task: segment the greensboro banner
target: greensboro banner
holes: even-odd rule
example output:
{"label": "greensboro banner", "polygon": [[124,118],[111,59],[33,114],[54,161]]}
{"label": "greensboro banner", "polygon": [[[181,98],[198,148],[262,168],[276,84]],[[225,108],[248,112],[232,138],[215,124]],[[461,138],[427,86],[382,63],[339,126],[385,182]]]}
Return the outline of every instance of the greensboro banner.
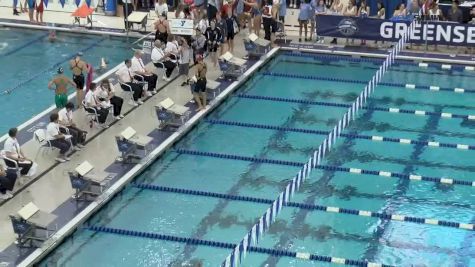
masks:
{"label": "greensboro banner", "polygon": [[[321,15],[317,17],[317,34],[323,36],[372,40],[396,42],[400,39],[410,23],[410,21],[402,21],[384,20],[372,18],[349,17],[330,15]],[[415,30],[411,33],[410,37],[411,43],[422,43],[435,44],[439,44],[465,46],[470,47],[475,45],[475,25],[444,22],[434,22],[430,21],[417,23]]]}

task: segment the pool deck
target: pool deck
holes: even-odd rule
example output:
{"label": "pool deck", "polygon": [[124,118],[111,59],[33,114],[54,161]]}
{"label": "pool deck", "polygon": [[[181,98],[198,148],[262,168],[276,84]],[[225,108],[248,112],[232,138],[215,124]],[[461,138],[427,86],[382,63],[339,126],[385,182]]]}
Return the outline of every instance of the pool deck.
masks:
{"label": "pool deck", "polygon": [[[67,223],[76,215],[85,209],[88,203],[75,201],[70,198],[73,193],[67,173],[72,170],[86,159],[94,165],[95,169],[108,171],[115,174],[112,184],[117,181],[134,167],[115,163],[118,152],[113,138],[130,125],[139,133],[153,138],[149,151],[161,146],[165,140],[174,133],[157,130],[158,122],[155,113],[154,106],[161,100],[167,97],[172,98],[176,103],[190,106],[192,111],[196,107],[188,102],[192,99],[189,87],[180,87],[181,79],[177,79],[167,83],[159,80],[160,92],[146,101],[144,105],[134,108],[124,102],[123,113],[126,117],[119,121],[111,122],[111,127],[105,130],[101,130],[94,128],[90,129],[86,122],[85,115],[82,110],[75,111],[75,117],[78,125],[89,132],[87,146],[82,151],[74,153],[70,162],[61,164],[57,164],[53,159],[54,152],[45,155],[41,154],[35,160],[39,165],[38,176],[24,180],[19,180],[14,192],[14,198],[6,201],[0,201],[0,265],[5,262],[7,266],[15,266],[34,249],[19,249],[12,243],[15,239],[8,216],[15,213],[24,205],[33,201],[40,209],[58,215],[56,223],[59,228]],[[292,42],[282,45],[292,50],[311,51],[318,51],[341,54],[384,55],[387,51],[364,47],[356,47],[332,46],[312,44],[300,44]],[[20,132],[19,140],[26,155],[32,157],[36,154],[38,146],[32,138],[33,131],[46,125],[49,114],[55,109],[52,107],[23,125]],[[443,60],[440,62],[453,62],[457,60],[466,64],[474,64],[472,55],[460,55],[452,56],[448,54],[434,53],[428,53],[417,51],[407,51],[402,54],[408,57],[422,57],[432,60]],[[112,30],[100,27],[94,30],[114,33],[121,32],[123,24],[121,18],[101,16],[95,16],[106,26],[117,26]],[[54,17],[50,22],[58,23],[72,21],[68,13],[54,12],[54,16],[48,16],[46,11],[44,20]],[[10,8],[0,7],[0,22],[19,18],[10,14]],[[243,31],[236,40],[235,54],[242,57],[245,53],[242,43],[244,35]],[[214,80],[219,77],[219,71],[211,67],[208,77]],[[221,80],[221,90],[229,86],[231,82]],[[194,120],[203,115],[193,112],[190,117]],[[0,140],[0,146],[3,146],[4,136]],[[20,19],[26,20],[25,14]],[[296,40],[291,35],[289,40]]]}

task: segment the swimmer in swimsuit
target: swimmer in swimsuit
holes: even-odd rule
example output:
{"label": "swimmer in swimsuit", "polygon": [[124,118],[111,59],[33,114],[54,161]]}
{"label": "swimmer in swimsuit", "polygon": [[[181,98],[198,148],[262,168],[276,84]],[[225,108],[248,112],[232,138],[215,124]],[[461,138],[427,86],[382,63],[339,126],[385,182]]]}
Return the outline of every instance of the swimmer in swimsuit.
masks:
{"label": "swimmer in swimsuit", "polygon": [[84,76],[83,72],[88,72],[88,68],[86,63],[82,59],[81,61],[82,52],[78,52],[76,56],[73,60],[70,61],[70,69],[72,70],[73,76],[74,83],[75,81],[77,94],[76,93],[77,105],[77,106],[81,108],[84,95],[85,76]]}
{"label": "swimmer in swimsuit", "polygon": [[166,43],[168,37],[169,27],[168,20],[167,22],[166,16],[167,14],[166,13],[162,13],[158,19],[154,24],[156,32],[155,35],[155,41],[159,39],[162,43]]}
{"label": "swimmer in swimsuit", "polygon": [[196,83],[193,89],[193,93],[195,100],[195,101],[198,105],[198,107],[197,111],[200,111],[206,109],[207,102],[206,89],[207,79],[206,81],[207,70],[207,66],[205,62],[203,60],[203,55],[199,53],[196,57],[197,62],[196,67],[196,73],[195,75],[196,79]]}
{"label": "swimmer in swimsuit", "polygon": [[47,88],[52,89],[53,85],[55,85],[55,103],[57,108],[60,109],[64,108],[67,102],[68,102],[67,89],[68,84],[72,85],[72,86],[76,87],[76,84],[64,75],[64,71],[62,67],[61,67],[57,69],[57,74],[49,83]]}

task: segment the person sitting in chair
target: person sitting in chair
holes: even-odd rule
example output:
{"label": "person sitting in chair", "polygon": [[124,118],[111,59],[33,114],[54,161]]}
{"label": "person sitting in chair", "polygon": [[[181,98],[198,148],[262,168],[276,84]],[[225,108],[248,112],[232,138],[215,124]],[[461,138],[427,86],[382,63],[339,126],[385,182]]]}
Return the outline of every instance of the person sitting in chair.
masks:
{"label": "person sitting in chair", "polygon": [[96,90],[95,94],[98,100],[101,101],[101,105],[106,108],[112,106],[113,110],[113,115],[116,120],[120,120],[125,116],[121,115],[123,100],[121,97],[115,95],[115,92],[114,87],[108,79],[101,80],[100,87]]}
{"label": "person sitting in chair", "polygon": [[166,81],[171,81],[171,75],[176,66],[177,66],[176,63],[172,62],[170,58],[170,54],[165,52],[162,48],[162,44],[161,41],[157,40],[154,43],[154,48],[152,49],[151,58],[152,62],[156,68],[165,68],[165,72],[163,77],[161,78]]}
{"label": "person sitting in chair", "polygon": [[137,106],[144,103],[139,99],[142,97],[143,91],[143,85],[139,84],[134,81],[133,72],[131,69],[131,62],[128,58],[124,62],[124,64],[116,73],[121,84],[120,83],[121,88],[125,91],[129,91],[132,90],[132,99],[130,103],[133,106]]}
{"label": "person sitting in chair", "polygon": [[131,60],[131,64],[132,64],[131,68],[133,72],[135,80],[146,82],[148,83],[148,90],[147,95],[151,97],[151,94],[155,94],[157,92],[156,89],[157,79],[158,79],[157,75],[149,71],[145,68],[145,65],[142,60],[143,51],[139,50],[136,50]]}
{"label": "person sitting in chair", "polygon": [[103,129],[104,128],[108,128],[109,127],[105,124],[107,117],[109,113],[109,109],[107,108],[102,107],[100,102],[95,95],[96,85],[95,83],[91,83],[90,89],[87,93],[85,97],[85,108],[87,112],[93,113],[97,113],[97,121]]}
{"label": "person sitting in chair", "polygon": [[2,200],[8,199],[13,197],[13,194],[10,192],[13,190],[17,177],[17,173],[13,170],[5,170],[3,166],[1,164],[0,167],[0,199],[4,199]]}
{"label": "person sitting in chair", "polygon": [[58,113],[54,113],[50,115],[50,122],[47,126],[46,131],[46,139],[51,145],[53,147],[60,149],[60,155],[56,159],[57,162],[63,163],[71,159],[65,155],[71,149],[71,143],[68,139],[72,136],[63,134],[60,132],[59,117]]}
{"label": "person sitting in chair", "polygon": [[71,137],[72,144],[78,149],[83,148],[85,143],[86,139],[87,132],[82,130],[77,127],[73,120],[73,115],[74,105],[72,102],[68,102],[65,107],[58,112],[59,119],[59,123],[64,127],[59,129],[63,134],[67,132],[62,128],[67,128]]}
{"label": "person sitting in chair", "polygon": [[[21,175],[30,176],[34,175],[34,169],[30,174],[30,170],[34,164],[32,160],[30,160],[24,156],[23,152],[16,137],[18,132],[17,128],[11,128],[8,133],[9,137],[5,140],[4,147],[5,156],[12,161],[5,160],[5,164],[10,168],[16,168],[17,165],[21,169],[20,173]],[[13,161],[17,162],[15,164]]]}

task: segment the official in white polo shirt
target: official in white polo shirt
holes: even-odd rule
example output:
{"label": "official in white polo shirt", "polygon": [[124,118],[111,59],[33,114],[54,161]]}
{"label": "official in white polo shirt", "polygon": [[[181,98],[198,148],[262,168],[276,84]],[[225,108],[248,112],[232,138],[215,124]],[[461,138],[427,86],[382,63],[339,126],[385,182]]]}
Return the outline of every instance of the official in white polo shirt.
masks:
{"label": "official in white polo shirt", "polygon": [[103,129],[104,128],[108,128],[108,127],[105,123],[109,113],[109,109],[107,108],[102,107],[100,102],[97,98],[95,94],[96,87],[97,87],[96,83],[91,83],[90,88],[85,97],[85,110],[91,113],[97,113],[97,121]]}
{"label": "official in white polo shirt", "polygon": [[67,139],[72,137],[65,135],[60,132],[59,117],[57,113],[50,114],[50,122],[47,126],[46,131],[46,140],[50,141],[51,146],[58,148],[60,151],[60,155],[56,159],[56,161],[61,162],[69,161],[71,159],[65,155],[71,149],[71,143]]}
{"label": "official in white polo shirt", "polygon": [[132,90],[133,94],[133,99],[130,103],[131,105],[136,106],[144,103],[139,99],[142,97],[143,91],[143,87],[142,85],[135,82],[134,83],[133,72],[131,69],[131,60],[127,58],[124,62],[123,66],[119,68],[119,70],[115,73],[118,77],[119,80],[121,84],[120,83],[121,88],[125,91],[129,91]]}
{"label": "official in white polo shirt", "polygon": [[[15,161],[19,168],[21,168],[20,175],[31,176],[35,174],[34,170],[30,171],[34,163],[29,159],[25,157],[22,150],[16,137],[18,132],[17,128],[11,128],[8,133],[9,137],[6,140],[4,144],[4,150],[5,156],[14,161]],[[16,168],[15,163],[11,162],[12,161],[5,160],[5,164],[10,168]]]}
{"label": "official in white polo shirt", "polygon": [[142,79],[148,83],[148,91],[153,93],[154,95],[157,91],[156,90],[157,79],[158,79],[157,75],[149,71],[145,68],[145,65],[142,60],[143,51],[139,50],[136,50],[131,60],[131,70],[132,70],[134,74],[134,78],[139,81],[142,81]]}
{"label": "official in white polo shirt", "polygon": [[71,140],[74,146],[78,148],[83,148],[86,140],[86,136],[87,132],[82,130],[78,128],[74,122],[73,117],[74,104],[72,102],[68,102],[63,109],[58,112],[59,120],[59,124],[64,126],[60,128],[61,133],[66,133],[66,130],[63,128],[67,128],[71,136]]}

